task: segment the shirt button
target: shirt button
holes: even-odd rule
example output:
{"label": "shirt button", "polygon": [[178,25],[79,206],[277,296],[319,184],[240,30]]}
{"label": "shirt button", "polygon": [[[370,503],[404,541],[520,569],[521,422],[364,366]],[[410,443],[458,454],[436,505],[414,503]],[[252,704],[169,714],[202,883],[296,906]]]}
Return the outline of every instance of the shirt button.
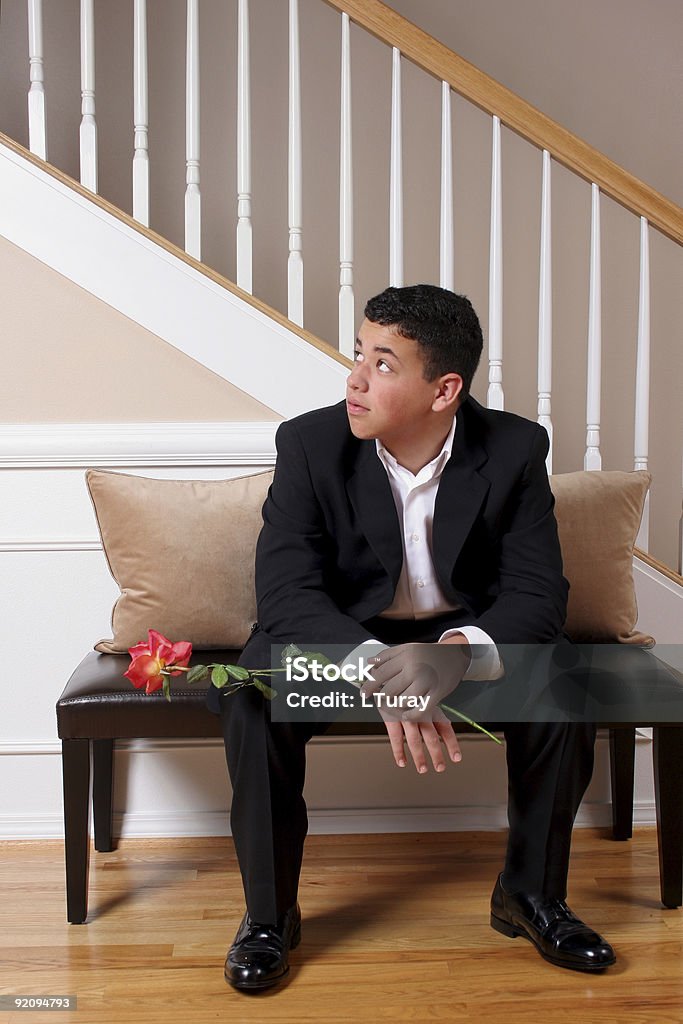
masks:
{"label": "shirt button", "polygon": [[423,588],[425,584],[424,585],[424,581],[421,577],[416,580],[416,586],[419,588]]}
{"label": "shirt button", "polygon": [[415,542],[419,541],[419,534],[415,532],[413,534],[412,532],[411,537],[410,536],[411,541]]}

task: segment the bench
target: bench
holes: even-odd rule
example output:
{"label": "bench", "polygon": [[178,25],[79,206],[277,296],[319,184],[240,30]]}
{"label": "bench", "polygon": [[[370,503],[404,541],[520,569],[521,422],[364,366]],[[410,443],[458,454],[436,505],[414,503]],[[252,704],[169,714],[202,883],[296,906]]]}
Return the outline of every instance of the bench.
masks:
{"label": "bench", "polygon": [[[115,741],[121,739],[146,738],[222,738],[220,718],[205,708],[206,686],[188,687],[183,676],[171,679],[172,701],[167,703],[160,691],[148,696],[134,688],[122,675],[130,663],[129,655],[101,654],[91,650],[75,669],[57,703],[58,734],[62,745],[67,912],[67,920],[75,925],[87,921],[88,891],[91,755],[92,759],[92,798],[95,849],[99,852],[113,851],[112,805]],[[683,725],[643,721],[639,724],[654,727],[653,751],[660,871],[661,899],[665,907],[678,907],[683,903]],[[612,837],[620,841],[632,836],[635,736],[635,724],[614,723],[609,726],[612,799]],[[383,723],[338,723],[331,726],[330,733],[353,735],[385,734]],[[237,649],[211,651],[211,661],[235,663],[241,651]],[[206,650],[192,655],[190,665],[208,661]],[[469,731],[464,723],[457,731]]]}
{"label": "bench", "polygon": [[[122,592],[112,613],[113,641],[100,641],[75,669],[57,703],[58,734],[62,742],[67,909],[69,923],[84,923],[87,913],[91,755],[95,850],[105,852],[112,850],[112,795],[115,741],[136,738],[222,738],[220,719],[205,707],[206,688],[188,686],[182,676],[171,679],[173,699],[167,703],[160,691],[149,696],[135,690],[123,674],[130,662],[126,651],[153,627],[175,640],[189,640],[194,647],[191,663],[236,662],[256,613],[253,577],[254,548],[261,523],[261,508],[273,472],[223,480],[202,481],[157,479],[90,469],[85,474],[109,567]],[[581,472],[551,476],[565,572],[570,584],[567,633],[574,641],[649,646],[651,638],[635,630],[637,611],[632,576],[632,552],[650,479],[646,472]],[[613,838],[623,840],[632,835],[635,726],[652,726],[662,901],[669,908],[682,904],[683,837],[683,723],[682,713],[653,720],[646,710],[619,723],[600,718],[600,724],[610,728]],[[384,724],[339,722],[331,727],[330,733],[385,734]],[[644,677],[636,663],[634,672],[616,672],[617,683],[628,675],[634,705],[638,705],[639,684]],[[683,706],[683,683],[680,679],[676,698]]]}

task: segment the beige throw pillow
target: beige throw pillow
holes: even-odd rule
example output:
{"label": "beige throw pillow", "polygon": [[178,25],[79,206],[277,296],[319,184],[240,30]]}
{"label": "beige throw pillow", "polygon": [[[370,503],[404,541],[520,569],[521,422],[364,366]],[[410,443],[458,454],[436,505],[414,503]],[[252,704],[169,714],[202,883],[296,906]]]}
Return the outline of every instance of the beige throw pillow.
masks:
{"label": "beige throw pillow", "polygon": [[122,591],[112,610],[113,638],[100,640],[94,648],[102,653],[124,653],[138,641],[146,640],[149,627],[158,630],[174,642],[187,640],[197,649],[241,647],[246,642],[257,613],[254,590],[254,550],[262,522],[261,509],[272,478],[272,471],[226,480],[165,480],[91,469],[85,474],[110,571]]}
{"label": "beige throw pillow", "polygon": [[637,608],[632,569],[633,550],[651,477],[648,472],[600,471],[581,471],[551,476],[550,482],[556,501],[555,509],[563,558],[564,574],[570,583],[566,632],[575,642],[594,642],[609,641],[653,646],[654,640],[651,636],[635,631]]}
{"label": "beige throw pillow", "polygon": [[[240,647],[245,643],[255,618],[254,571],[255,544],[261,527],[261,509],[273,472],[217,481],[152,479],[133,475],[90,469],[85,473],[109,567],[122,592],[112,610],[113,639],[99,641],[94,648],[103,653],[122,653],[146,637],[150,626],[174,641],[187,640],[197,649]],[[637,613],[632,571],[632,553],[651,476],[645,472],[574,472],[551,477],[565,573],[570,583],[567,632],[577,642],[607,641],[651,645],[653,638],[634,631]]]}

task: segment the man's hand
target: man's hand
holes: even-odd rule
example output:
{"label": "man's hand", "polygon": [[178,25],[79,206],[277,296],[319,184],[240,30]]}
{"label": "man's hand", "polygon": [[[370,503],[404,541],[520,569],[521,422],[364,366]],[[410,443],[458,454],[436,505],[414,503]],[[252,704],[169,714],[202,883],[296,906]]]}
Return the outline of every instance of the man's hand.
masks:
{"label": "man's hand", "polygon": [[395,720],[390,713],[381,712],[387,729],[395,762],[400,767],[406,767],[404,744],[406,742],[418,773],[422,774],[428,772],[427,753],[436,771],[443,772],[446,766],[444,748],[450,760],[457,763],[462,759],[459,744],[451,723],[437,706],[432,713],[432,721],[404,722]]}
{"label": "man's hand", "polygon": [[469,643],[461,633],[437,643],[417,643],[400,645],[386,649],[372,660],[372,682],[363,683],[362,692],[367,695],[378,694],[374,698],[387,729],[394,758],[399,768],[406,765],[405,746],[406,742],[416,768],[420,774],[428,771],[427,754],[437,772],[445,771],[447,757],[456,764],[462,757],[459,744],[451,723],[438,706],[440,701],[457,687],[469,665]]}
{"label": "man's hand", "polygon": [[399,645],[385,650],[375,658],[371,659],[373,666],[371,670],[373,681],[364,683],[360,691],[368,697],[375,695],[374,699],[381,713],[389,712],[392,720],[424,723],[434,720],[433,715],[438,709],[438,704],[456,688],[469,666],[469,645],[465,637],[459,634],[450,637],[439,643],[416,643]]}

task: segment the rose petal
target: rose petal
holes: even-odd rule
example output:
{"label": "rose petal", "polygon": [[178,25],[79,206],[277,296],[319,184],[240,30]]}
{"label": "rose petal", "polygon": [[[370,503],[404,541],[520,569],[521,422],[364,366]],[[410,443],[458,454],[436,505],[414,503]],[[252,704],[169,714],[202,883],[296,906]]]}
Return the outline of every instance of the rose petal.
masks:
{"label": "rose petal", "polygon": [[153,656],[157,656],[166,660],[172,649],[171,641],[167,639],[164,635],[153,629],[148,629],[148,635],[150,652]]}
{"label": "rose petal", "polygon": [[[144,654],[139,654],[133,661],[124,675],[129,678],[133,685],[139,688],[145,685],[149,686],[150,681],[156,680],[160,680],[159,686],[163,684],[163,678],[160,673],[161,665],[158,659]],[[148,687],[147,692],[150,692]]]}
{"label": "rose petal", "polygon": [[127,677],[136,688],[140,688],[146,685],[147,680],[146,677],[140,678],[131,667],[128,671],[124,672],[124,676]]}
{"label": "rose petal", "polygon": [[185,641],[181,641],[172,645],[171,654],[167,659],[167,664],[172,664],[182,666],[187,666],[192,653],[192,643]]}
{"label": "rose petal", "polygon": [[135,645],[128,649],[128,653],[134,658],[141,654],[151,655],[148,641],[140,641]]}

